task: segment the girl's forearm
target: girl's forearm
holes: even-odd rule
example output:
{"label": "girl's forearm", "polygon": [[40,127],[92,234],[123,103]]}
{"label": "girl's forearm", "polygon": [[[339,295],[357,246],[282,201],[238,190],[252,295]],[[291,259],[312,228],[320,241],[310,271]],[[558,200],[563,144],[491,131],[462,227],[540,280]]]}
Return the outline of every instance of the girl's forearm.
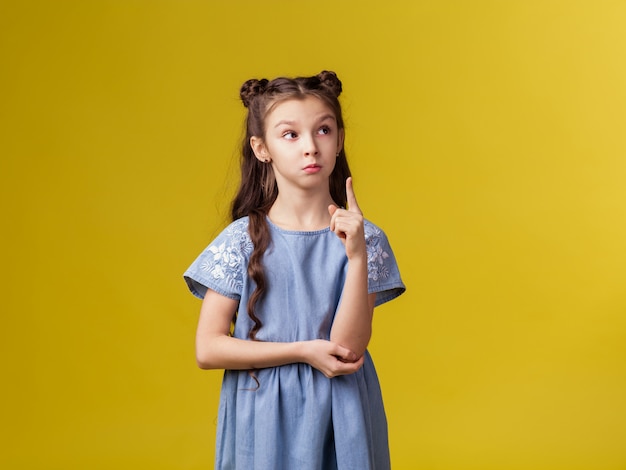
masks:
{"label": "girl's forearm", "polygon": [[351,350],[359,357],[364,353],[371,338],[372,330],[373,301],[371,303],[368,294],[367,259],[366,255],[349,261],[348,270],[340,306],[335,316],[330,335],[330,340]]}
{"label": "girl's forearm", "polygon": [[197,344],[197,357],[198,365],[204,369],[220,369],[241,370],[260,369],[280,366],[293,363],[307,363],[330,378],[340,375],[355,373],[363,364],[363,358],[357,356],[348,349],[330,341],[322,340],[313,340],[287,343],[265,342],[244,340],[225,335],[212,335],[202,338]]}
{"label": "girl's forearm", "polygon": [[198,338],[196,345],[196,358],[199,367],[203,369],[228,369],[237,370],[258,369],[283,365],[298,362],[303,362],[303,342],[297,342],[268,342],[244,340],[225,335],[217,335],[207,338]]}

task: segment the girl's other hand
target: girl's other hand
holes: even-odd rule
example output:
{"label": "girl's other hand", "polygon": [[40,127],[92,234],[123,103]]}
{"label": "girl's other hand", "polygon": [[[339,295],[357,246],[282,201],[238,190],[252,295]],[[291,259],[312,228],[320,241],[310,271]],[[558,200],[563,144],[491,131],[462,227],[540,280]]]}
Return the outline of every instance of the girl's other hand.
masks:
{"label": "girl's other hand", "polygon": [[310,365],[324,374],[326,377],[331,378],[338,376],[351,374],[359,370],[363,364],[364,359],[363,356],[357,358],[356,354],[348,349],[330,341],[320,340],[303,341],[303,360]]}
{"label": "girl's other hand", "polygon": [[366,259],[366,249],[364,233],[363,215],[357,203],[353,188],[352,179],[350,176],[346,181],[346,190],[348,205],[348,209],[341,209],[334,205],[329,205],[328,210],[331,216],[330,229],[340,238],[346,249],[346,254],[349,260],[356,256],[362,256]]}

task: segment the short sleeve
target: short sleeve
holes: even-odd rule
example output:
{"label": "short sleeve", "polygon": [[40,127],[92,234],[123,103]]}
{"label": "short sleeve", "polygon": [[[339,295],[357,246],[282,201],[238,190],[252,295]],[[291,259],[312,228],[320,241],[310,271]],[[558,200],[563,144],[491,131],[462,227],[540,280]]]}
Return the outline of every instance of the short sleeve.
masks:
{"label": "short sleeve", "polygon": [[247,217],[231,223],[196,259],[185,272],[183,276],[191,293],[202,300],[209,288],[222,295],[235,300],[240,300],[242,293],[247,267],[248,256],[252,252],[253,246],[247,230],[248,224]]}
{"label": "short sleeve", "polygon": [[364,225],[368,260],[368,293],[377,293],[375,305],[378,306],[395,298],[402,294],[406,289],[402,281],[397,263],[393,252],[386,236],[382,230],[370,222],[366,220]]}

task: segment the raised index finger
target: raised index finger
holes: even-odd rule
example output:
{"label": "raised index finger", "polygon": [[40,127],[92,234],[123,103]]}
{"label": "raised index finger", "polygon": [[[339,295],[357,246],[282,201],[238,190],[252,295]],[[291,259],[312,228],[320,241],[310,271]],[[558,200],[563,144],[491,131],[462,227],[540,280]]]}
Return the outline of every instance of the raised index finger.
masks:
{"label": "raised index finger", "polygon": [[353,187],[352,177],[348,177],[346,181],[346,191],[348,207],[348,211],[355,212],[362,215],[362,213],[357,203]]}

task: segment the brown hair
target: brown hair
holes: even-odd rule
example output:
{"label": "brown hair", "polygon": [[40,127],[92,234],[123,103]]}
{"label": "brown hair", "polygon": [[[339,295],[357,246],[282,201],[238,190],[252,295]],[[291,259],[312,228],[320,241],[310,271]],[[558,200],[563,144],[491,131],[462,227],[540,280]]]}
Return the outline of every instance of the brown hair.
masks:
{"label": "brown hair", "polygon": [[[257,285],[248,302],[247,311],[254,324],[249,334],[250,339],[255,340],[262,323],[256,314],[256,305],[263,297],[267,289],[267,282],[262,263],[263,255],[270,242],[270,234],[266,217],[278,194],[278,189],[271,165],[261,162],[256,158],[250,143],[251,137],[255,136],[263,138],[265,134],[265,118],[278,103],[292,99],[303,99],[309,96],[314,96],[326,104],[334,112],[339,130],[344,129],[341,107],[338,98],[342,90],[342,83],[333,71],[323,71],[314,76],[291,78],[280,77],[270,81],[263,79],[252,79],[245,82],[240,89],[240,97],[244,105],[248,110],[245,128],[246,132],[242,144],[240,186],[231,206],[231,216],[233,221],[245,216],[249,217],[249,233],[254,247],[248,266],[248,274]],[[329,178],[330,194],[334,202],[340,206],[346,206],[345,180],[351,175],[343,146],[332,173]]]}

